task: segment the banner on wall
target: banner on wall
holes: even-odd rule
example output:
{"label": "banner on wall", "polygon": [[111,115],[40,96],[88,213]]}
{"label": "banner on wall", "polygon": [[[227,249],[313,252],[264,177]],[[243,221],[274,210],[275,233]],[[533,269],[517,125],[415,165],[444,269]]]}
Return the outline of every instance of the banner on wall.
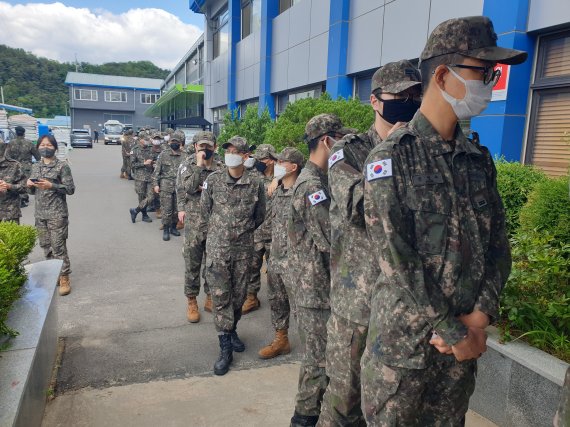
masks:
{"label": "banner on wall", "polygon": [[501,76],[498,82],[493,88],[491,101],[501,101],[506,100],[509,80],[510,70],[510,65],[500,64],[495,65],[495,70],[500,69],[501,71]]}

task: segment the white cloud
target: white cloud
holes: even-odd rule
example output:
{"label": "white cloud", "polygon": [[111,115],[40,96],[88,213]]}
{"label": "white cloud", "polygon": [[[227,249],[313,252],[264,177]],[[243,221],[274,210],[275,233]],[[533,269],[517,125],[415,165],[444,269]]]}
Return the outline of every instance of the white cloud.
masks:
{"label": "white cloud", "polygon": [[29,51],[37,55],[61,61],[74,61],[76,53],[79,61],[95,63],[149,60],[163,68],[172,69],[202,33],[198,27],[182,22],[178,17],[160,9],[151,8],[143,9],[132,9],[119,15],[103,10],[92,11],[86,8],[68,7],[61,3],[33,3],[13,5],[0,1],[0,22],[2,35],[0,43]]}

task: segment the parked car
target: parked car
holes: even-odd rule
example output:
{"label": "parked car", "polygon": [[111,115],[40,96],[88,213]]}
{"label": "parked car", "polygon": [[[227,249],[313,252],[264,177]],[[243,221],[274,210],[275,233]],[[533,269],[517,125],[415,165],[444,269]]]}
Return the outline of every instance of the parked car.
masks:
{"label": "parked car", "polygon": [[70,141],[71,147],[75,148],[76,147],[80,147],[93,148],[93,141],[90,130],[86,129],[72,129],[70,137]]}

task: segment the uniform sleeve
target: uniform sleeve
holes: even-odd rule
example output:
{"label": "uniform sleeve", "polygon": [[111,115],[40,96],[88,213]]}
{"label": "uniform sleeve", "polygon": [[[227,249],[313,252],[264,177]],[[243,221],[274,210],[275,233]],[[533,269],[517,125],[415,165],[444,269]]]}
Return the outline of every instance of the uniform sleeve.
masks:
{"label": "uniform sleeve", "polygon": [[61,167],[60,178],[61,184],[52,184],[54,190],[60,193],[69,195],[73,195],[75,191],[75,187],[73,179],[69,165],[66,163]]}
{"label": "uniform sleeve", "polygon": [[212,210],[213,203],[211,186],[207,185],[206,184],[206,188],[202,190],[200,201],[200,221],[198,229],[201,233],[204,239],[206,238],[207,234],[208,227],[208,223]]}
{"label": "uniform sleeve", "polygon": [[329,184],[331,195],[339,209],[339,212],[343,220],[359,226],[364,227],[363,203],[364,199],[363,175],[361,171],[353,167],[347,160],[343,159],[334,164],[329,170]]}
{"label": "uniform sleeve", "polygon": [[[32,165],[32,171],[31,169],[30,179],[38,179],[39,177],[39,163],[35,163],[37,164]],[[36,187],[29,187],[31,188],[27,188],[28,193],[33,194],[37,193],[36,192]]]}
{"label": "uniform sleeve", "polygon": [[366,164],[379,160],[391,158],[392,176],[377,179],[365,182],[365,216],[366,226],[378,264],[384,274],[386,285],[401,288],[411,295],[415,302],[417,311],[445,341],[449,345],[454,345],[466,336],[467,328],[455,317],[438,286],[428,289],[425,280],[423,264],[419,254],[415,248],[414,216],[405,203],[405,183],[403,169],[396,152],[390,147],[372,155],[367,159]]}
{"label": "uniform sleeve", "polygon": [[159,155],[157,160],[155,166],[152,176],[152,185],[153,187],[161,185],[160,184],[161,171],[162,161],[162,157],[163,156]]}
{"label": "uniform sleeve", "polygon": [[510,274],[512,262],[510,247],[506,231],[505,218],[505,210],[497,188],[496,175],[496,170],[490,154],[486,151],[486,158],[488,166],[487,177],[492,208],[491,217],[491,226],[490,241],[488,249],[485,255],[485,269],[483,283],[477,300],[475,305],[475,309],[483,312],[489,316],[492,322],[496,321],[499,316],[499,299],[502,291]]}
{"label": "uniform sleeve", "polygon": [[266,213],[266,193],[264,184],[260,181],[258,184],[258,199],[255,210],[254,216],[255,224],[255,228],[258,228],[264,222]]}
{"label": "uniform sleeve", "polygon": [[135,148],[134,147],[132,151],[134,153],[132,154],[131,167],[134,169],[140,169],[145,167],[143,159],[139,150]]}
{"label": "uniform sleeve", "polygon": [[41,158],[41,156],[38,149],[37,144],[31,142],[31,151],[32,155],[36,161],[39,161]]}
{"label": "uniform sleeve", "polygon": [[11,187],[8,191],[12,193],[21,194],[26,193],[27,190],[26,183],[27,180],[25,175],[22,170],[21,166],[17,163],[15,170],[14,177],[11,183],[10,181]]}
{"label": "uniform sleeve", "polygon": [[307,230],[312,238],[319,251],[323,253],[330,253],[330,235],[331,231],[329,215],[330,199],[328,196],[325,200],[313,205],[310,200],[310,196],[320,191],[324,191],[326,195],[326,189],[313,185],[305,185],[305,190],[298,195],[304,194],[302,200],[296,197],[296,208],[300,214]]}

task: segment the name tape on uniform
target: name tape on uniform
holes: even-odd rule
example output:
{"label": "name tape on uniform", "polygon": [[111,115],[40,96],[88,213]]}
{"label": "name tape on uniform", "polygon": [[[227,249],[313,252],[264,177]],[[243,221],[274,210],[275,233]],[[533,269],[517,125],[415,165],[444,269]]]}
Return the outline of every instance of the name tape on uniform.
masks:
{"label": "name tape on uniform", "polygon": [[392,163],[391,159],[384,159],[368,164],[366,171],[367,181],[371,181],[382,178],[386,178],[392,176]]}
{"label": "name tape on uniform", "polygon": [[344,154],[343,149],[341,149],[337,151],[329,158],[328,163],[328,165],[329,169],[340,160],[344,159]]}
{"label": "name tape on uniform", "polygon": [[328,199],[327,198],[327,197],[323,190],[320,190],[308,196],[308,198],[312,206],[316,205]]}

